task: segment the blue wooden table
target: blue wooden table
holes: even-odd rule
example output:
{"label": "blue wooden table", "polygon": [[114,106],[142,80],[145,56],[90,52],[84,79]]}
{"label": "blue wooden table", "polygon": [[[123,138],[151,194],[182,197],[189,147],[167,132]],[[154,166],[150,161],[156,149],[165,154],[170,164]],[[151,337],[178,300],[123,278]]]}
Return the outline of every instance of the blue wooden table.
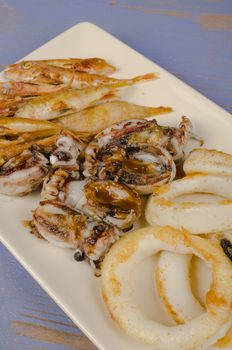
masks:
{"label": "blue wooden table", "polygon": [[[232,85],[232,35],[232,0],[226,0],[93,0],[0,0],[0,65],[4,66],[19,59],[78,22],[87,21],[97,24],[171,72],[232,113],[231,91]],[[90,342],[74,325],[1,244],[0,247],[0,350],[24,350],[28,349],[43,350],[61,350],[65,349],[90,350],[96,349]]]}

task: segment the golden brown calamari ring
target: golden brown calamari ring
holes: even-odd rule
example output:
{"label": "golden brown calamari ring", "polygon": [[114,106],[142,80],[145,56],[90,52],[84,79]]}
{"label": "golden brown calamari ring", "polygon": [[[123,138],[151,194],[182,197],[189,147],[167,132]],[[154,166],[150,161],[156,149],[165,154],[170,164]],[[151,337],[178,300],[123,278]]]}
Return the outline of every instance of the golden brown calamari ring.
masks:
{"label": "golden brown calamari ring", "polygon": [[[228,176],[197,174],[195,175],[190,175],[166,185],[161,186],[154,191],[153,195],[150,196],[146,209],[146,218],[149,224],[153,226],[158,225],[171,225],[176,228],[185,228],[194,234],[209,233],[228,230],[232,228],[232,177]],[[178,203],[175,199],[180,196],[193,193],[204,193],[217,195],[224,198],[214,203],[202,203],[186,202]]]}
{"label": "golden brown calamari ring", "polygon": [[220,151],[209,149],[199,148],[195,148],[197,149],[192,150],[185,161],[183,166],[184,172],[188,175],[196,173],[202,173],[218,175],[232,175],[232,155]]}
{"label": "golden brown calamari ring", "polygon": [[[165,251],[160,254],[156,271],[156,283],[159,295],[169,313],[173,318],[177,324],[182,324],[191,320],[203,313],[204,309],[194,295],[191,288],[191,261],[192,255],[178,254]],[[225,346],[230,342],[230,335],[232,332],[232,326],[223,338],[219,339],[215,345],[220,347]]]}
{"label": "golden brown calamari ring", "polygon": [[[230,325],[229,320],[231,313],[231,308],[232,296],[231,292],[232,284],[232,273],[231,264],[218,245],[211,241],[206,240],[197,236],[190,235],[185,231],[179,231],[171,227],[148,227],[133,232],[125,236],[112,246],[103,263],[101,282],[103,296],[112,317],[128,334],[148,344],[153,346],[158,350],[169,350],[171,345],[172,350],[191,350],[209,346],[226,332]],[[157,253],[163,250],[187,254],[194,254],[201,258],[211,266],[212,274],[212,283],[206,297],[206,310],[203,314],[184,324],[170,327],[163,325],[158,322],[146,318],[146,316],[133,301],[132,295],[131,278],[137,267],[144,259]]]}

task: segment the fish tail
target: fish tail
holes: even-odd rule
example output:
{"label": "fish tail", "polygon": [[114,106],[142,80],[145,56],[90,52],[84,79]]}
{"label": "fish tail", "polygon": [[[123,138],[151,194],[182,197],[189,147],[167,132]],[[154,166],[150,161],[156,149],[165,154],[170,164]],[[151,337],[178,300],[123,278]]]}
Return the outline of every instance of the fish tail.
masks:
{"label": "fish tail", "polygon": [[157,77],[159,76],[155,73],[147,73],[149,74],[141,75],[137,76],[131,79],[124,79],[115,81],[114,83],[110,85],[113,88],[118,88],[126,86],[129,86],[140,83],[145,82],[159,78]]}
{"label": "fish tail", "polygon": [[157,107],[147,107],[146,109],[146,113],[149,115],[156,115],[169,113],[173,111],[173,108],[168,106],[161,106]]}
{"label": "fish tail", "polygon": [[112,91],[111,91],[102,97],[100,100],[103,101],[111,99],[117,97],[117,95],[118,91],[116,90]]}
{"label": "fish tail", "polygon": [[140,75],[130,80],[134,83],[134,84],[142,82],[144,82],[156,79],[159,77],[157,73],[146,73],[148,74]]}

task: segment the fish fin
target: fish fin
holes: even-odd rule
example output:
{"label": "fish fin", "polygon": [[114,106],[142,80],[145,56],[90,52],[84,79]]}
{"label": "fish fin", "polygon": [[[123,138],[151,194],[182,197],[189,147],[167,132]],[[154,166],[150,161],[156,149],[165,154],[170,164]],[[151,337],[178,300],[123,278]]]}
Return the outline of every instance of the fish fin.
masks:
{"label": "fish fin", "polygon": [[59,82],[55,79],[53,79],[43,74],[42,75],[36,78],[36,82],[48,84],[53,85],[59,85]]}
{"label": "fish fin", "polygon": [[58,102],[53,104],[52,109],[54,111],[69,110],[70,108],[66,103],[62,101],[58,101]]}
{"label": "fish fin", "polygon": [[116,78],[116,81],[110,85],[109,85],[112,89],[115,88],[119,88],[133,85],[138,83],[147,82],[158,78],[159,77],[157,73],[147,73],[149,74],[140,75],[130,79],[121,79],[123,80],[118,79],[118,81]]}
{"label": "fish fin", "polygon": [[117,95],[118,91],[116,90],[114,91],[112,91],[105,95],[99,100],[102,101],[103,101],[118,97]]}
{"label": "fish fin", "polygon": [[173,108],[168,106],[161,106],[157,107],[151,107],[149,108],[148,106],[147,113],[148,111],[148,116],[159,115],[168,113],[173,112]]}
{"label": "fish fin", "polygon": [[140,75],[138,76],[132,79],[131,79],[133,83],[137,83],[144,82],[156,79],[160,78],[158,77],[160,76],[156,73],[146,73],[148,74]]}

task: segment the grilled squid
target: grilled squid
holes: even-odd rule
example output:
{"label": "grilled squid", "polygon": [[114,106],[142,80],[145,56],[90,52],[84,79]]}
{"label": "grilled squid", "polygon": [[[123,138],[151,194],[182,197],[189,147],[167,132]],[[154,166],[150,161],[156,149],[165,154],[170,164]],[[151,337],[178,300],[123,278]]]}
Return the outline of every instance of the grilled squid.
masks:
{"label": "grilled squid", "polygon": [[79,209],[79,203],[81,199],[84,194],[83,192],[83,188],[85,184],[85,181],[79,181],[73,180],[72,175],[66,170],[62,169],[58,169],[53,173],[48,174],[44,180],[41,195],[44,199],[55,200],[65,204],[74,209]]}
{"label": "grilled squid", "polygon": [[123,184],[113,182],[109,180],[105,181],[89,181],[86,185],[84,181],[71,181],[68,172],[62,169],[58,169],[55,173],[47,177],[44,182],[41,194],[44,199],[57,200],[75,209],[79,209],[96,220],[102,220],[108,224],[115,226],[123,230],[128,230],[132,228],[134,223],[139,217],[141,213],[141,202],[140,197],[136,191]]}
{"label": "grilled squid", "polygon": [[169,182],[175,177],[176,169],[174,161],[182,158],[184,154],[184,149],[191,133],[191,124],[188,118],[182,117],[179,128],[159,126],[155,120],[131,120],[118,123],[98,134],[85,150],[84,176],[88,177],[97,178],[101,180],[110,179],[116,181],[125,183],[133,187],[142,194],[147,194],[152,192],[154,185],[160,185]]}
{"label": "grilled squid", "polygon": [[184,154],[184,149],[191,135],[192,124],[187,117],[182,117],[179,127],[180,128],[161,126],[157,124],[156,120],[133,120],[133,119],[117,123],[99,133],[90,144],[86,150],[86,168],[91,167],[91,159],[97,156],[100,151],[112,145],[124,146],[128,146],[140,143],[141,144],[151,144],[165,148],[172,156],[174,160],[178,160],[182,158]]}
{"label": "grilled squid", "polygon": [[48,199],[58,200],[65,203],[66,193],[67,190],[66,185],[72,180],[76,180],[80,178],[80,174],[79,170],[80,164],[81,159],[80,158],[83,147],[82,143],[76,136],[71,133],[67,131],[62,131],[56,138],[55,145],[50,153],[49,159],[53,171],[48,174],[44,180],[41,194],[43,198]]}
{"label": "grilled squid", "polygon": [[42,189],[41,194],[41,195],[44,199],[57,200],[65,203],[67,187],[66,186],[70,181],[70,176],[69,172],[63,169],[58,169],[53,173],[49,173],[44,180]]}
{"label": "grilled squid", "polygon": [[54,148],[49,158],[52,168],[55,169],[60,168],[65,169],[72,173],[72,177],[78,179],[80,174],[79,175],[80,154],[83,149],[83,145],[79,139],[73,134],[67,131],[62,131],[57,137]]}
{"label": "grilled squid", "polygon": [[119,238],[120,234],[119,230],[101,221],[96,221],[84,213],[79,210],[75,210],[60,202],[50,200],[46,200],[40,202],[33,214],[33,219],[32,224],[37,232],[45,239],[51,243],[59,247],[76,249],[75,258],[77,260],[88,260],[93,267],[98,267],[112,244]]}
{"label": "grilled squid", "polygon": [[175,164],[170,154],[163,148],[150,145],[137,145],[124,148],[116,147],[109,149],[99,157],[100,162],[96,166],[96,175],[101,180],[111,179],[117,182],[121,182],[135,189],[141,194],[148,194],[152,192],[154,186],[169,182],[175,177],[176,169]]}
{"label": "grilled squid", "polygon": [[46,157],[41,153],[35,150],[26,149],[20,154],[10,159],[4,164],[0,168],[0,193],[11,196],[21,196],[25,195],[38,188],[41,184],[48,171],[48,161]]}
{"label": "grilled squid", "polygon": [[113,181],[108,180],[106,181],[89,181],[83,188],[84,195],[79,203],[79,207],[89,215],[99,220],[100,219],[109,224],[117,227],[123,230],[127,230],[132,228],[134,223],[140,215],[141,211],[141,202],[140,197],[137,192],[123,184],[113,182]]}

